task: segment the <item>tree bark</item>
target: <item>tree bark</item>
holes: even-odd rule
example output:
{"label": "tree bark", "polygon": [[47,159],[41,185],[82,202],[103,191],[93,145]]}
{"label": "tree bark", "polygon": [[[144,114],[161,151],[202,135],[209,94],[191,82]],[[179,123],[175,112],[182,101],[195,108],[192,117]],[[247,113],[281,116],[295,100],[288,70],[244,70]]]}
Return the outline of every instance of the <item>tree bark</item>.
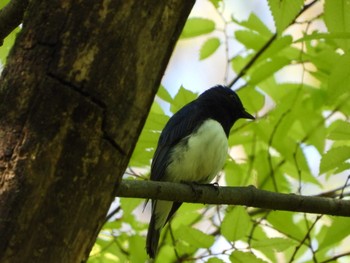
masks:
{"label": "tree bark", "polygon": [[117,189],[147,115],[173,48],[194,2],[185,0],[154,1],[150,0],[108,1],[84,1],[62,0],[43,1],[32,0],[26,12],[22,30],[9,57],[0,84],[0,262],[85,262]]}

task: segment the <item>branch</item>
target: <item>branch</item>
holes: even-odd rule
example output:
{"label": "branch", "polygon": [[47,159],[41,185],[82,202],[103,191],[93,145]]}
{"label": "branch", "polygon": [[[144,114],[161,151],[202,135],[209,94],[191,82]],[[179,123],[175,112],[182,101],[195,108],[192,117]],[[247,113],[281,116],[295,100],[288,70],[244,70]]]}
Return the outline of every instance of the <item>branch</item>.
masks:
{"label": "branch", "polygon": [[270,37],[270,38],[264,45],[250,60],[241,70],[237,75],[227,86],[228,88],[232,88],[232,87],[240,78],[246,74],[246,73],[252,66],[256,61],[267,49],[273,42],[277,37],[277,32]]}
{"label": "branch", "polygon": [[212,185],[189,185],[177,183],[149,181],[131,180],[122,180],[117,192],[117,196],[121,197],[159,199],[164,200],[182,202],[213,204],[243,205],[245,206],[276,210],[322,214],[350,217],[350,200],[343,200],[321,197],[296,195],[294,194],[282,194],[258,189],[253,186],[243,187],[216,187]]}
{"label": "branch", "polygon": [[2,46],[4,38],[7,36],[22,22],[24,13],[28,4],[28,0],[11,0],[5,7],[0,10],[0,46]]}

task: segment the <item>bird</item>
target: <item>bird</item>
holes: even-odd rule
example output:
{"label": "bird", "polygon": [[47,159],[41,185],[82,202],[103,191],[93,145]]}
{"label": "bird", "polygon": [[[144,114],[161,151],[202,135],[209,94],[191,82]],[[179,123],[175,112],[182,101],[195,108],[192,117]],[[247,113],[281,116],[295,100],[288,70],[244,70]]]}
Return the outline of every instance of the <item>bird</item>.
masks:
{"label": "bird", "polygon": [[[241,101],[237,94],[231,89],[221,85],[217,85],[205,91],[196,99],[184,106],[169,119],[161,133],[158,142],[152,161],[151,167],[150,180],[183,183],[207,184],[211,182],[224,166],[226,160],[228,149],[228,139],[231,127],[239,119],[256,119],[245,110]],[[158,246],[161,230],[183,203],[158,200],[152,200],[152,212],[146,240],[146,250],[150,258],[155,258],[157,254]]]}

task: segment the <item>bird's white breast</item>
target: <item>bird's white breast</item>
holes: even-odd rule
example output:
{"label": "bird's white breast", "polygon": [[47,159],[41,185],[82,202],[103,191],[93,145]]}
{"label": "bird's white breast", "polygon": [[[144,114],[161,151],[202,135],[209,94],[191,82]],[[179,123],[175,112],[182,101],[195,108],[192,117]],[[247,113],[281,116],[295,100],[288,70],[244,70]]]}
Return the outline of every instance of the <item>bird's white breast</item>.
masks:
{"label": "bird's white breast", "polygon": [[197,131],[196,133],[184,139],[183,143],[179,143],[173,150],[171,154],[171,162],[166,170],[165,180],[176,182],[189,182],[208,183],[212,181],[212,180],[222,168],[226,159],[228,148],[228,143],[226,135],[220,123],[211,119],[204,122]]}

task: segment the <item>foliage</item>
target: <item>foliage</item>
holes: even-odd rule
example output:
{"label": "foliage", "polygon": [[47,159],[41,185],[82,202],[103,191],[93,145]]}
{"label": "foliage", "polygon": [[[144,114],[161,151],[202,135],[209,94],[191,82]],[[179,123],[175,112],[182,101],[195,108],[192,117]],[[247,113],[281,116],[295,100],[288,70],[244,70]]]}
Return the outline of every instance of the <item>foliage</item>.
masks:
{"label": "foliage", "polygon": [[[235,88],[249,112],[254,112],[257,117],[255,122],[238,121],[232,130],[229,142],[232,148],[224,169],[223,184],[238,186],[252,184],[262,189],[286,193],[324,195],[334,198],[348,198],[348,176],[350,168],[350,126],[349,122],[350,108],[350,59],[349,51],[350,31],[347,0],[306,1],[298,0],[267,0],[275,26],[272,31],[253,11],[244,21],[239,21],[232,10],[228,19],[224,14],[228,12],[225,1],[211,0],[212,8],[224,22],[224,31],[213,18],[189,17],[180,41],[189,41],[200,36],[204,39],[199,54],[199,59],[204,60],[220,55],[221,46],[227,51],[224,58],[229,68],[237,77],[230,81],[226,78],[226,84]],[[251,208],[184,204],[163,232],[157,262],[265,262],[328,262],[332,260],[342,262],[349,260],[350,250],[345,244],[348,240],[350,219],[275,211],[267,211]],[[115,213],[110,221],[106,223],[93,249],[89,262],[144,262],[148,259],[145,250],[145,237],[147,229],[148,209],[143,213],[143,199],[122,199],[116,206]],[[198,95],[182,87],[174,98],[169,94],[165,87],[161,86],[132,157],[126,176],[132,179],[146,179],[159,134],[168,119],[164,109],[169,107],[172,114],[182,106]],[[236,45],[242,46],[243,51],[235,52],[228,40],[233,38]]]}

